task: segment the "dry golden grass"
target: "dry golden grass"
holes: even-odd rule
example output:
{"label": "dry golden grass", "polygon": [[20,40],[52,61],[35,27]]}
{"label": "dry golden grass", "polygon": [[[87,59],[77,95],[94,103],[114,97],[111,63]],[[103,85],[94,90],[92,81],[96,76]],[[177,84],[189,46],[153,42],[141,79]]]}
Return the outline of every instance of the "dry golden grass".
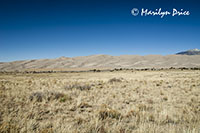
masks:
{"label": "dry golden grass", "polygon": [[104,72],[61,73],[29,74],[16,73],[14,74],[0,74],[0,132],[20,132],[63,133],[67,132],[72,133],[77,133],[81,132],[86,133],[105,133],[109,132],[116,133],[147,132],[192,133],[200,132],[200,71],[188,70],[183,71],[179,70],[147,71],[127,71]]}

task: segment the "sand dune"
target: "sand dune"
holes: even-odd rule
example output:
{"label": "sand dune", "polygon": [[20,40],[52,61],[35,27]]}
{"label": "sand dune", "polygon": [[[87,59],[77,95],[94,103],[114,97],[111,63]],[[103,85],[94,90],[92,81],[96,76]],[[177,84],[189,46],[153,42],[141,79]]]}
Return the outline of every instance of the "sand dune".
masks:
{"label": "sand dune", "polygon": [[123,55],[119,56],[101,55],[92,55],[90,56],[82,56],[70,58],[66,57],[62,57],[54,59],[44,59],[32,60],[28,60],[9,62],[1,62],[0,65],[0,70],[3,71],[8,70],[6,71],[19,70],[40,69],[52,69],[83,68],[159,68],[180,67],[200,67],[200,55],[168,55],[164,56],[160,55],[149,55],[145,56],[133,55]]}

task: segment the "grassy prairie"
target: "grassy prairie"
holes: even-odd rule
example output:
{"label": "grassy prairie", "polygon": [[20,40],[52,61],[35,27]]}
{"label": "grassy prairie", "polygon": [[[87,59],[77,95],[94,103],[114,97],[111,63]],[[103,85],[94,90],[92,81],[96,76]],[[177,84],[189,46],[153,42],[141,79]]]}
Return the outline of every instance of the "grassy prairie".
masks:
{"label": "grassy prairie", "polygon": [[58,73],[50,73],[31,74],[15,73],[11,74],[1,73],[0,76],[0,132],[38,132],[45,133],[49,132],[60,133],[77,133],[81,132],[86,133],[105,133],[109,132],[114,133],[128,133],[135,132],[141,133],[146,132],[193,133],[200,132],[200,71],[196,70],[172,70],[150,71],[127,71],[104,72]]}

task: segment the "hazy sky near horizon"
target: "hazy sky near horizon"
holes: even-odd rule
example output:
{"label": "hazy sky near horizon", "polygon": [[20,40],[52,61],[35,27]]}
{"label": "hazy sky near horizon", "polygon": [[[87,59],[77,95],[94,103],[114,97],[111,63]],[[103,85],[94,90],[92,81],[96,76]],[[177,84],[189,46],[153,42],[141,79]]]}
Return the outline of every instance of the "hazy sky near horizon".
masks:
{"label": "hazy sky near horizon", "polygon": [[[197,48],[200,48],[200,15],[199,8],[200,2],[197,0],[0,0],[0,62],[29,59],[50,58],[56,58],[62,56],[70,57],[91,55],[95,54],[126,55],[124,54],[135,55],[162,54],[162,55],[173,54],[185,50]],[[184,9],[190,11],[190,16],[165,16],[164,18],[160,18],[160,16],[134,16],[130,13],[133,8],[154,10],[160,8],[164,11],[170,11],[174,8],[178,10]]]}

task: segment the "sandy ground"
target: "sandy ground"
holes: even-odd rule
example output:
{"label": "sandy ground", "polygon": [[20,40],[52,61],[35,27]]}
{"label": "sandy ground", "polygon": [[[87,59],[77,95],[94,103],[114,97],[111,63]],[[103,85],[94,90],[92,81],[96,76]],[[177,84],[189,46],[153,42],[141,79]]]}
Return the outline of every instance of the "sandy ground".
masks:
{"label": "sandy ground", "polygon": [[165,132],[174,133],[178,132],[183,133],[196,133],[200,132],[200,71],[188,70],[183,71],[179,70],[147,71],[124,71],[104,72],[59,73],[31,74],[24,74],[20,73],[10,74],[0,74],[0,132],[33,132],[76,133],[80,132],[87,133],[105,133],[110,132],[114,133],[145,132]]}

